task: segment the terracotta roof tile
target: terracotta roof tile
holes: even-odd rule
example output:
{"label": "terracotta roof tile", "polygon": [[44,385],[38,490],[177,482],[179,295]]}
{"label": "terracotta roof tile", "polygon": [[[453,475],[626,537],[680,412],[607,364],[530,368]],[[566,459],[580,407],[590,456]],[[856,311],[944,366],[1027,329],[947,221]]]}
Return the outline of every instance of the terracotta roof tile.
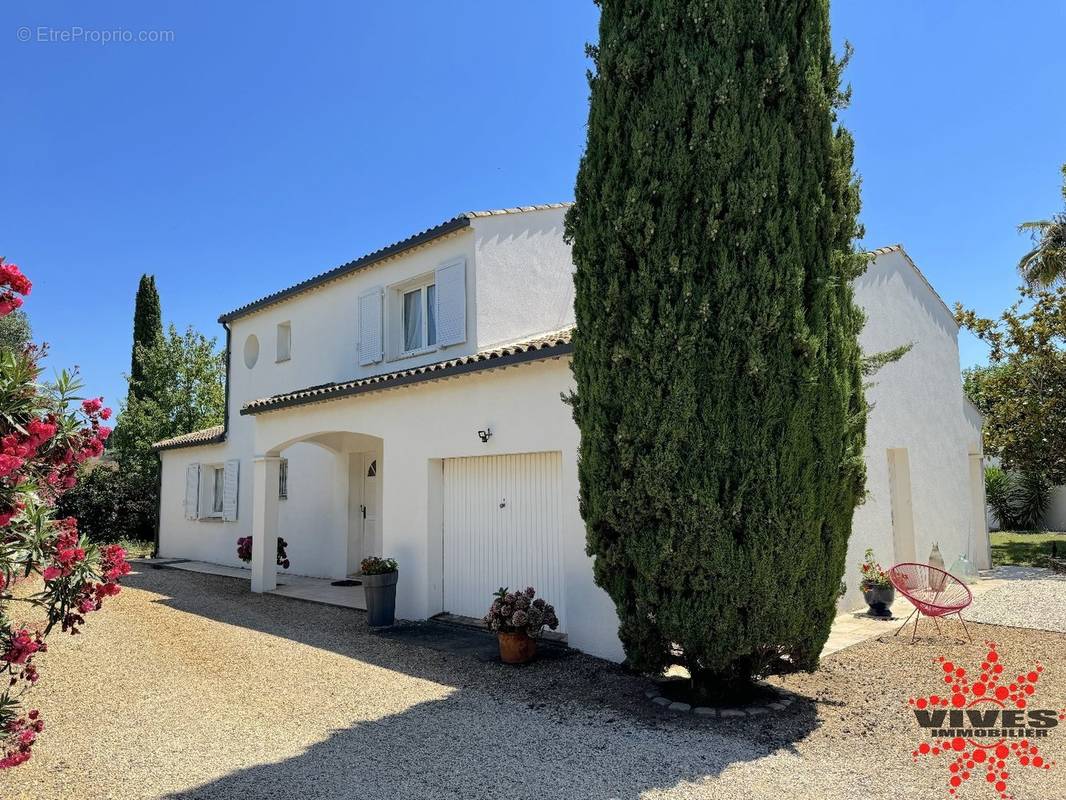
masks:
{"label": "terracotta roof tile", "polygon": [[511,208],[465,212],[434,226],[327,271],[222,314],[217,320],[221,323],[228,322],[297,295],[375,264],[469,227],[471,220],[486,217],[546,210],[567,208],[573,203],[553,203]]}
{"label": "terracotta roof tile", "polygon": [[155,450],[160,450],[223,443],[225,439],[225,432],[223,424],[210,427],[156,442],[151,446]]}
{"label": "terracotta roof tile", "polygon": [[572,350],[571,338],[573,327],[498,346],[469,355],[408,369],[381,374],[350,381],[324,384],[250,401],[241,410],[241,414],[256,414],[288,407],[322,402],[374,391],[380,391],[420,382],[443,379],[460,374],[498,368],[566,355]]}

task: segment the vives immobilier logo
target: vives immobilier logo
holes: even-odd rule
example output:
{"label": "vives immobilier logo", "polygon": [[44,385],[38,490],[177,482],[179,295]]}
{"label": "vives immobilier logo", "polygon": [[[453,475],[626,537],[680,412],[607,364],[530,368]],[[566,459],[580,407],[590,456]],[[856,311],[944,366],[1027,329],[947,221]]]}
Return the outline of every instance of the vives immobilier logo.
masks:
{"label": "vives immobilier logo", "polygon": [[985,642],[988,651],[979,667],[971,672],[941,656],[933,660],[946,685],[945,693],[910,698],[909,704],[926,737],[912,752],[914,762],[929,756],[947,761],[947,787],[949,796],[961,797],[961,787],[973,778],[988,787],[1001,800],[1011,800],[1015,796],[1007,789],[1012,770],[1023,769],[1050,770],[1055,764],[1045,752],[1049,737],[1066,717],[1066,709],[1055,710],[1039,706],[1035,698],[1044,667],[1039,664],[1016,674],[1006,668],[993,642]]}

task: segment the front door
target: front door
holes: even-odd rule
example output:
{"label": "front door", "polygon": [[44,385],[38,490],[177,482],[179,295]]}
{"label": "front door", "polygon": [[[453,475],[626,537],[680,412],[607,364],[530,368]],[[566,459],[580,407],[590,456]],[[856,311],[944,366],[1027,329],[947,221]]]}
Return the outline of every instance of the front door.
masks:
{"label": "front door", "polygon": [[368,556],[381,556],[378,481],[380,462],[375,455],[367,453],[353,453],[349,459],[348,542],[347,551],[347,575],[359,574],[361,561]]}
{"label": "front door", "polygon": [[364,459],[362,500],[363,506],[363,544],[364,556],[382,556],[382,547],[379,522],[379,509],[378,480],[380,469],[380,463],[376,456],[367,454]]}

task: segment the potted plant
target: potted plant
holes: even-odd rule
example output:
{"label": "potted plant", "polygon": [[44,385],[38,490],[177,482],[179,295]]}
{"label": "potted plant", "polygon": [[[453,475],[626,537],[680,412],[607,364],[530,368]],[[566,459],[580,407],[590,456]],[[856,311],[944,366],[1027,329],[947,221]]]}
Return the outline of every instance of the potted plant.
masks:
{"label": "potted plant", "polygon": [[867,613],[871,616],[885,618],[891,618],[890,607],[894,601],[895,591],[887,573],[875,559],[872,547],[865,551],[864,560],[860,565],[861,580],[860,587],[869,608]]}
{"label": "potted plant", "polygon": [[552,606],[540,598],[535,598],[536,593],[534,587],[527,587],[524,591],[512,593],[504,586],[495,593],[495,598],[484,620],[490,629],[497,632],[501,658],[504,663],[513,664],[526,663],[534,657],[536,652],[536,641],[545,626],[553,630],[558,627],[559,621]]}
{"label": "potted plant", "polygon": [[[238,537],[237,542],[237,552],[239,559],[246,563],[251,561],[252,555],[253,536]],[[279,536],[277,539],[277,565],[287,569],[291,566],[286,552],[287,542]]]}
{"label": "potted plant", "polygon": [[395,606],[396,586],[398,578],[398,566],[396,560],[389,558],[369,557],[361,562],[361,578],[365,593],[369,627],[384,627],[393,625],[395,621]]}

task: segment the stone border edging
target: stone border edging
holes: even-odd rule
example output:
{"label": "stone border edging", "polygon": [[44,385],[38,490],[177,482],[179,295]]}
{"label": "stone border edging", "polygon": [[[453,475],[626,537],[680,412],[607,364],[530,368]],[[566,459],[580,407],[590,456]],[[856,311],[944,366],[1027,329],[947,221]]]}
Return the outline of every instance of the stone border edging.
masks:
{"label": "stone border edging", "polygon": [[655,704],[667,710],[682,713],[690,712],[699,716],[725,719],[732,718],[744,718],[776,713],[786,710],[797,698],[792,693],[770,684],[760,683],[764,687],[771,689],[778,697],[776,701],[762,703],[744,707],[722,706],[693,706],[687,703],[671,700],[662,694],[661,688],[657,685],[645,692],[645,697]]}

